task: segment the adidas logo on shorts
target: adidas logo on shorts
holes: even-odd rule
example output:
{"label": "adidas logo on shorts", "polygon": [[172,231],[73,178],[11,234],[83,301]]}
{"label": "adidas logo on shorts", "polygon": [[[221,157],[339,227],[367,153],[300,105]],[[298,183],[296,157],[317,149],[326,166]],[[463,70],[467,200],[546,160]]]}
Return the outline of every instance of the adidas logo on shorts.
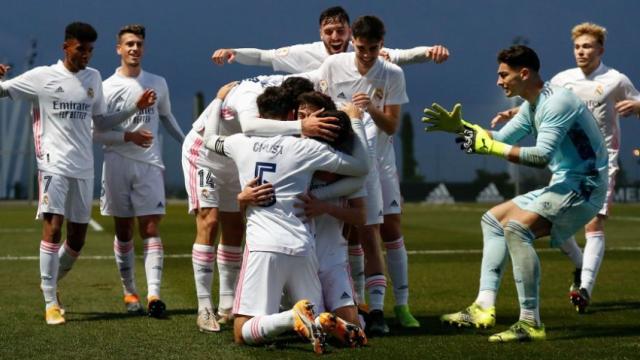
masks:
{"label": "adidas logo on shorts", "polygon": [[399,207],[399,205],[397,201],[395,200],[393,200],[390,205],[390,207]]}
{"label": "adidas logo on shorts", "polygon": [[340,299],[342,300],[347,299],[351,298],[350,297],[348,293],[347,292],[343,292],[343,293]]}
{"label": "adidas logo on shorts", "polygon": [[164,206],[163,202],[159,202],[157,206],[157,208],[164,208]]}

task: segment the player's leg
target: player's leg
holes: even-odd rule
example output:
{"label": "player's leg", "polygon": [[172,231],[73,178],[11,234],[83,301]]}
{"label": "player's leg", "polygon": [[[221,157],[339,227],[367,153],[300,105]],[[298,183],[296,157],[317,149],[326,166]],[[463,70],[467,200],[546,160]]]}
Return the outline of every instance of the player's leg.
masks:
{"label": "player's leg", "polygon": [[380,237],[378,224],[360,226],[358,232],[361,236],[360,240],[362,244],[365,256],[365,285],[369,299],[369,315],[367,321],[367,332],[372,336],[381,336],[390,332],[385,322],[383,310],[385,293],[387,284],[384,272],[384,262],[382,254]]}
{"label": "player's leg", "polygon": [[203,146],[202,139],[192,131],[186,137],[182,151],[182,164],[186,190],[188,195],[189,213],[194,213],[196,225],[196,235],[192,250],[192,262],[198,305],[198,316],[196,322],[200,331],[212,332],[220,329],[214,315],[214,308],[211,298],[211,291],[214,272],[213,268],[216,256],[214,242],[218,227],[218,194],[213,183],[211,172],[207,166],[207,159]]}
{"label": "player's leg", "polygon": [[348,250],[350,270],[354,285],[355,297],[356,304],[365,304],[366,300],[365,295],[365,277],[364,268],[365,264],[364,257],[364,251],[360,242],[361,236],[358,232],[358,228],[345,224],[345,237],[348,241]]}
{"label": "player's leg", "polygon": [[162,218],[160,214],[137,216],[140,236],[143,240],[144,247],[143,260],[144,258],[145,271],[147,282],[147,299],[148,303],[147,308],[149,316],[159,318],[164,316],[166,308],[165,304],[161,299],[160,292],[162,275],[164,263],[164,253],[163,246],[158,229],[159,224]]}
{"label": "player's leg", "polygon": [[41,214],[43,223],[42,234],[42,239],[40,243],[39,261],[41,282],[40,286],[44,297],[46,310],[45,317],[47,324],[54,325],[65,323],[62,310],[57,297],[57,283],[59,264],[59,256],[58,252],[60,247],[61,231],[65,218],[61,215],[49,213]]}
{"label": "player's leg", "polygon": [[564,242],[560,248],[561,251],[571,260],[574,265],[575,270],[574,270],[572,279],[572,283],[570,287],[570,294],[575,291],[578,291],[580,287],[580,279],[582,271],[583,263],[583,253],[576,241],[575,236],[572,236]]}
{"label": "player's leg", "polygon": [[481,226],[483,238],[483,246],[479,290],[475,301],[467,308],[459,312],[442,315],[441,320],[452,325],[489,328],[495,325],[495,303],[508,255],[507,245],[504,236],[503,226],[501,222],[511,210],[518,207],[512,202],[508,201],[494,207],[485,213],[481,220]]}
{"label": "player's leg", "polygon": [[101,215],[106,216],[113,216],[115,228],[115,235],[113,243],[114,257],[123,288],[124,304],[129,313],[141,313],[143,310],[135,283],[135,255],[133,237],[135,223],[133,206],[131,200],[132,181],[134,177],[132,165],[133,161],[129,160],[114,152],[107,152],[103,163],[101,196],[100,201]]}
{"label": "player's leg", "polygon": [[57,295],[57,286],[59,267],[59,253],[62,228],[64,221],[66,198],[69,192],[69,183],[68,178],[55,174],[39,171],[39,200],[36,218],[42,220],[42,230],[39,257],[41,284],[46,307],[45,317],[46,323],[51,325],[62,324],[66,321],[63,316],[64,312],[59,303]]}
{"label": "player's leg", "polygon": [[86,179],[66,178],[68,185],[68,192],[65,201],[65,211],[67,222],[67,239],[61,247],[59,253],[60,265],[59,263],[58,282],[70,271],[84,246],[85,242],[88,224],[90,220],[93,195],[93,178]]}
{"label": "player's leg", "polygon": [[219,304],[218,313],[221,323],[227,323],[230,319],[238,276],[241,268],[242,260],[242,242],[245,227],[243,219],[240,212],[224,212],[220,211],[220,216],[222,228],[220,241],[217,252],[217,261],[219,276]]}

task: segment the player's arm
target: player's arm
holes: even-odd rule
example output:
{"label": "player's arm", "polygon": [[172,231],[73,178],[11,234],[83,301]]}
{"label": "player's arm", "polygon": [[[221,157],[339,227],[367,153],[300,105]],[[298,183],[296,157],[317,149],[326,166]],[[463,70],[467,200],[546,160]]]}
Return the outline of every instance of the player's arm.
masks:
{"label": "player's arm", "polygon": [[615,106],[615,110],[622,116],[628,116],[634,114],[640,116],[640,94],[629,79],[623,75],[620,84],[622,89],[621,100],[616,102]]}
{"label": "player's arm", "polygon": [[533,167],[543,168],[548,165],[568,130],[568,117],[573,115],[567,111],[550,109],[541,115],[544,119],[538,130],[535,146],[525,147],[520,147],[512,144],[518,141],[532,131],[524,116],[517,116],[498,132],[489,132],[475,124],[465,123],[463,134],[455,141],[461,144],[461,149],[467,153],[487,154],[503,158],[511,162]]}
{"label": "player's arm", "polygon": [[272,202],[275,194],[272,183],[266,182],[262,185],[258,185],[258,178],[256,177],[248,182],[243,189],[237,196],[237,199],[242,213],[244,213],[247,206],[251,205],[256,206],[263,206]]}
{"label": "player's arm", "polygon": [[328,140],[332,140],[336,137],[335,132],[339,131],[339,126],[335,124],[338,120],[334,117],[320,117],[319,114],[325,109],[321,109],[302,120],[284,121],[260,118],[256,114],[255,110],[241,110],[238,114],[239,119],[243,133],[249,136],[261,136],[268,137],[280,135],[303,135],[307,137],[320,137]]}
{"label": "player's arm", "polygon": [[443,63],[448,59],[450,54],[448,49],[444,46],[440,45],[435,45],[431,46],[421,46],[408,49],[388,49],[386,48],[381,51],[381,56],[387,60],[398,65],[404,65],[432,61],[437,64]]}
{"label": "player's arm", "polygon": [[363,177],[362,181],[364,182],[364,177],[368,174],[370,166],[367,141],[363,123],[360,118],[351,118],[351,124],[356,138],[354,142],[354,146],[352,155],[341,153],[341,160],[335,170],[325,169],[338,174],[350,176]]}
{"label": "player's arm", "polygon": [[[102,113],[93,114],[93,120],[95,128],[101,131],[109,130],[134,115],[137,111],[145,109],[155,104],[156,98],[156,94],[154,90],[150,89],[146,89],[137,100],[135,104],[118,112],[106,114]],[[103,101],[101,98],[99,101]]]}
{"label": "player's arm", "polygon": [[275,49],[265,50],[254,48],[239,48],[235,49],[227,48],[217,49],[213,54],[211,58],[214,63],[220,65],[224,65],[225,61],[229,63],[237,62],[244,65],[255,66],[272,66],[273,60],[275,56]]}
{"label": "player's arm", "polygon": [[106,145],[125,144],[123,143],[131,142],[141,147],[146,148],[151,147],[153,140],[153,135],[151,131],[144,129],[138,130],[134,132],[113,130],[107,131],[99,131],[95,129],[93,131],[93,141],[99,143]]}
{"label": "player's arm", "polygon": [[519,107],[515,107],[499,112],[492,119],[490,123],[491,128],[495,128],[498,125],[506,122],[513,118],[517,113],[519,111]]}
{"label": "player's arm", "polygon": [[171,110],[171,105],[169,93],[168,86],[164,80],[162,83],[163,92],[162,90],[163,97],[162,95],[159,99],[158,108],[159,118],[165,128],[171,137],[175,139],[180,144],[184,141],[185,135],[178,123]]}
{"label": "player's arm", "polygon": [[370,114],[375,123],[381,130],[390,135],[394,135],[399,126],[401,107],[399,104],[385,105],[382,111],[374,106],[369,97],[366,93],[355,93],[352,100],[354,105],[364,109]]}
{"label": "player's arm", "polygon": [[[4,64],[0,64],[0,78],[4,77],[6,73],[10,70],[10,66]],[[9,94],[8,90],[4,89],[1,82],[0,83],[0,98],[7,97],[9,96]]]}
{"label": "player's arm", "polygon": [[301,194],[296,197],[301,201],[298,203],[294,204],[294,207],[303,209],[306,218],[313,218],[321,215],[326,214],[344,222],[345,223],[357,226],[365,225],[366,219],[366,214],[364,205],[364,201],[362,197],[350,200],[348,207],[336,205],[332,203],[318,199],[311,194]]}

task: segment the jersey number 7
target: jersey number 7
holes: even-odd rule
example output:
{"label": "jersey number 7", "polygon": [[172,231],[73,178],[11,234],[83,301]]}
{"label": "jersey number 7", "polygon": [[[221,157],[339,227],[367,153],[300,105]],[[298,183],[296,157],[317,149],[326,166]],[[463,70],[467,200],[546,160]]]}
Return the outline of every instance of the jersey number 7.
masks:
{"label": "jersey number 7", "polygon": [[[254,176],[257,177],[257,185],[261,185],[268,182],[265,177],[266,173],[276,173],[276,163],[260,162],[256,162]],[[272,206],[276,201],[275,188],[274,191],[274,195],[271,201],[265,204],[259,206],[266,207]]]}

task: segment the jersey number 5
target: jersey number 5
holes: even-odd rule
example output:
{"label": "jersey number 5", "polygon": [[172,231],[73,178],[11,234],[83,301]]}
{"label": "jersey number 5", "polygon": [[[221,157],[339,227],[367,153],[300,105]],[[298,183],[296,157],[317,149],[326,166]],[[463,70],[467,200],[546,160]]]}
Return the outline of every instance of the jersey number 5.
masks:
{"label": "jersey number 5", "polygon": [[[257,181],[258,185],[270,182],[265,179],[265,173],[276,173],[276,163],[260,162],[256,162],[254,176],[257,177]],[[274,191],[274,196],[271,201],[265,204],[259,206],[266,207],[272,206],[276,201],[275,188]]]}

